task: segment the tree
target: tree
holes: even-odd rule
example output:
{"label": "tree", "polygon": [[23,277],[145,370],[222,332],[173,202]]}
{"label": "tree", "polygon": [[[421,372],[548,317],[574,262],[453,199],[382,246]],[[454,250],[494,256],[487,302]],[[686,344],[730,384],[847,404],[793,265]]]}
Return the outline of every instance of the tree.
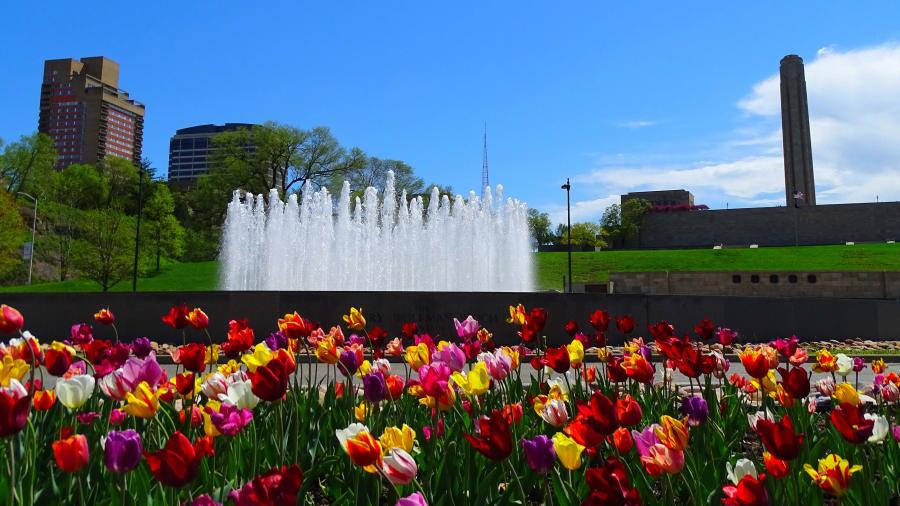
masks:
{"label": "tree", "polygon": [[[572,244],[577,245],[599,247],[605,247],[606,243],[601,237],[601,229],[598,223],[591,222],[580,222],[572,225]],[[560,239],[560,244],[568,244],[568,235],[564,232]]]}
{"label": "tree", "polygon": [[412,167],[402,161],[396,160],[380,159],[376,157],[367,157],[363,162],[350,168],[345,173],[334,173],[329,188],[332,194],[340,194],[344,180],[349,182],[353,196],[362,196],[366,188],[373,187],[383,194],[388,171],[393,171],[395,179],[395,190],[399,196],[405,189],[408,196],[419,195],[425,191],[424,181],[415,175]]}
{"label": "tree", "polygon": [[624,241],[632,241],[638,238],[642,222],[644,216],[652,207],[648,201],[643,199],[631,199],[624,202],[621,207],[621,233]]}
{"label": "tree", "polygon": [[551,231],[551,221],[549,215],[546,213],[542,213],[536,209],[529,207],[528,214],[529,228],[533,236],[539,245],[549,244],[553,241],[554,237]]}
{"label": "tree", "polygon": [[184,247],[184,229],[174,216],[175,204],[173,196],[168,187],[162,183],[157,183],[152,186],[152,192],[144,207],[144,213],[147,218],[150,235],[155,258],[155,269],[158,274],[160,270],[160,259],[163,254],[172,258],[176,258],[182,254]]}
{"label": "tree", "polygon": [[138,170],[130,160],[113,156],[108,156],[98,163],[97,169],[108,186],[108,191],[105,205],[108,209],[113,207],[126,211],[130,214],[136,214],[137,208],[137,198],[139,183]]}
{"label": "tree", "polygon": [[56,154],[52,138],[45,134],[36,133],[29,136],[22,136],[19,141],[8,144],[0,157],[0,181],[4,184],[7,191],[14,195],[18,192],[22,191],[42,196],[46,188],[56,160]]}
{"label": "tree", "polygon": [[621,222],[621,207],[617,204],[612,204],[605,209],[600,221],[601,232],[604,239],[611,247],[617,247],[621,246],[622,233]]}
{"label": "tree", "polygon": [[134,220],[118,210],[111,208],[85,211],[83,215],[82,228],[83,240],[77,241],[74,253],[74,265],[85,277],[98,283],[104,292],[132,274],[132,258],[134,243]]}
{"label": "tree", "polygon": [[23,221],[12,195],[0,188],[0,279],[6,279],[23,265],[21,248],[27,236],[28,231]]}

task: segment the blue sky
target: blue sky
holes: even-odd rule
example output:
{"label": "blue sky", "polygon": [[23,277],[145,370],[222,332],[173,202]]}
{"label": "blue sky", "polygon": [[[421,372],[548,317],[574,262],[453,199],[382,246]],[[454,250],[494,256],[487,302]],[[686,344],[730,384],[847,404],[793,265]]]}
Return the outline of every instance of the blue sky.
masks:
{"label": "blue sky", "polygon": [[[374,156],[407,160],[427,181],[448,184],[464,192],[480,185],[482,124],[488,122],[491,183],[504,183],[508,193],[560,218],[565,196],[558,186],[571,176],[577,219],[596,219],[619,192],[685,186],[711,207],[775,205],[783,198],[777,94],[770,93],[780,57],[795,52],[807,61],[819,202],[870,200],[900,200],[900,152],[886,132],[900,131],[900,48],[900,3],[874,2],[861,7],[841,2],[756,2],[738,9],[725,2],[642,2],[641,7],[609,2],[317,2],[130,2],[111,8],[109,3],[79,2],[79,16],[71,16],[71,2],[46,1],[38,8],[19,1],[5,7],[0,27],[4,79],[0,79],[0,137],[8,142],[36,128],[43,59],[104,55],[120,62],[120,86],[147,105],[144,148],[156,167],[166,169],[169,137],[179,128],[203,123],[279,121],[301,127],[328,125],[345,146],[358,146]],[[859,117],[879,135],[860,138]]]}

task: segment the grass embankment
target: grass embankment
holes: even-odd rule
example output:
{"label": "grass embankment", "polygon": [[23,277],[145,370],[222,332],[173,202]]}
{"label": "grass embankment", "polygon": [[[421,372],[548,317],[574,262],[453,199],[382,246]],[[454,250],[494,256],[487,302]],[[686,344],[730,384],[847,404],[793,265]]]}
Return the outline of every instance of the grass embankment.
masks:
{"label": "grass embankment", "polygon": [[[659,250],[641,250],[586,252],[573,252],[573,278],[575,282],[606,282],[610,272],[710,271],[843,270],[900,270],[900,244],[859,244],[852,246],[839,245],[831,246],[776,247],[752,249],[748,248],[721,249]],[[567,272],[567,254],[563,252],[539,253],[536,259],[536,281],[540,289],[562,289],[563,277]]]}
{"label": "grass embankment", "polygon": [[[573,253],[573,275],[576,282],[605,282],[610,272],[633,271],[691,271],[862,270],[900,270],[900,244],[861,244],[853,246],[824,246],[723,249],[601,251]],[[158,276],[138,279],[139,291],[191,291],[214,290],[218,287],[218,262],[210,261],[194,263],[176,263],[166,266]],[[536,281],[539,289],[561,289],[563,276],[567,271],[566,253],[536,253]],[[98,284],[87,280],[71,281],[0,287],[0,292],[62,292],[99,291]],[[131,283],[129,278],[113,287],[112,291],[130,291]]]}

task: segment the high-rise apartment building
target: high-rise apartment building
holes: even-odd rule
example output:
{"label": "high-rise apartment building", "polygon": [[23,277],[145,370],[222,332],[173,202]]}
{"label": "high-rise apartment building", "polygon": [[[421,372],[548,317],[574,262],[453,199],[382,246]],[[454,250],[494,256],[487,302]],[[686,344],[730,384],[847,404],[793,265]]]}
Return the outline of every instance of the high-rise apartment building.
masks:
{"label": "high-rise apartment building", "polygon": [[[199,176],[209,172],[210,157],[216,148],[213,143],[212,138],[216,135],[224,132],[242,129],[250,129],[255,125],[243,123],[227,123],[223,125],[208,124],[179,129],[170,141],[168,177],[169,182],[189,187]],[[253,150],[254,146],[248,146],[247,150]]]}
{"label": "high-rise apartment building", "polygon": [[45,60],[40,100],[39,131],[52,137],[58,154],[57,168],[63,168],[74,163],[95,164],[107,156],[114,156],[128,159],[136,165],[141,162],[142,135],[145,106],[129,97],[128,93],[118,88],[119,64],[105,57],[90,57],[78,60],[70,59]]}

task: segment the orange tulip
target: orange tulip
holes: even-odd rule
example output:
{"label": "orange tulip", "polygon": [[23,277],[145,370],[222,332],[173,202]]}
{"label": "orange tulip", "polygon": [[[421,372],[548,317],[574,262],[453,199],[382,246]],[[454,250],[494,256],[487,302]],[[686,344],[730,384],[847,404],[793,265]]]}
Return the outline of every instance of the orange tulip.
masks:
{"label": "orange tulip", "polygon": [[654,432],[663,445],[672,450],[679,451],[683,451],[687,446],[689,438],[689,432],[688,417],[678,420],[665,414],[661,419],[661,427],[656,428]]}
{"label": "orange tulip", "polygon": [[35,410],[40,411],[47,411],[56,403],[56,394],[55,390],[38,390],[34,392],[33,405]]}
{"label": "orange tulip", "polygon": [[75,473],[81,470],[88,464],[89,456],[89,451],[86,438],[83,434],[77,434],[61,440],[56,441],[52,443],[52,449],[58,466],[64,471],[70,473]]}

